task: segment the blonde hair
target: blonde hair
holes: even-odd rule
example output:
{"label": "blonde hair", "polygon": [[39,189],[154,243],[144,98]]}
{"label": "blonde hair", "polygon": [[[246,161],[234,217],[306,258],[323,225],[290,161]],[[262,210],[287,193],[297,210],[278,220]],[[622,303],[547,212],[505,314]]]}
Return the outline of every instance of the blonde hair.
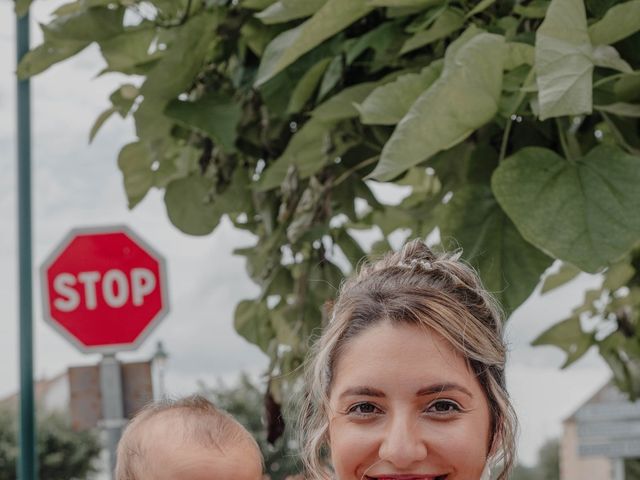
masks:
{"label": "blonde hair", "polygon": [[497,480],[506,480],[515,460],[516,417],[506,389],[504,368],[507,350],[503,338],[501,312],[493,298],[483,287],[475,271],[460,260],[460,252],[436,255],[419,239],[408,243],[397,253],[390,253],[376,263],[362,265],[358,273],[343,284],[331,313],[331,320],[314,346],[306,370],[306,384],[299,421],[300,427],[303,463],[309,477],[314,480],[330,479],[328,467],[322,458],[328,450],[328,402],[336,362],[344,348],[348,348],[349,342],[364,331],[385,320],[395,324],[408,324],[426,327],[439,334],[464,356],[484,391],[490,408],[492,436],[489,449],[492,463],[502,468]]}
{"label": "blonde hair", "polygon": [[154,439],[150,439],[144,434],[145,428],[154,420],[164,420],[158,417],[169,415],[180,420],[182,429],[181,434],[184,439],[195,442],[200,445],[207,448],[212,447],[223,451],[228,442],[245,442],[254,446],[260,459],[262,458],[258,444],[244,427],[229,414],[217,408],[203,396],[194,395],[178,400],[167,400],[151,403],[143,408],[129,423],[123,433],[117,449],[116,480],[137,480],[143,473],[149,461],[155,461],[147,458],[153,447]]}

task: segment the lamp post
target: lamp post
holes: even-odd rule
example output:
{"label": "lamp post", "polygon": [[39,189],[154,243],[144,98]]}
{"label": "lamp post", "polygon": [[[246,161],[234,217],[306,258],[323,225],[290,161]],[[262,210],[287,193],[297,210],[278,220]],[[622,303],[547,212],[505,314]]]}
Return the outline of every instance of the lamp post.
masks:
{"label": "lamp post", "polygon": [[156,350],[153,356],[153,363],[155,368],[157,372],[158,384],[157,395],[158,393],[158,399],[161,400],[165,399],[166,395],[165,386],[165,377],[166,367],[169,356],[165,349],[162,340],[157,342]]}

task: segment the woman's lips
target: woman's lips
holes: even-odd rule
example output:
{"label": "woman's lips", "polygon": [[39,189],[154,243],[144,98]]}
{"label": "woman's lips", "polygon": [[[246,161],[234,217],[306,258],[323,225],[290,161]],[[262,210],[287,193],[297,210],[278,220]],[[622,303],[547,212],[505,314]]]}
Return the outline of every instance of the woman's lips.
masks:
{"label": "woman's lips", "polygon": [[448,474],[433,475],[411,474],[384,474],[380,475],[366,475],[367,480],[446,480],[448,475]]}

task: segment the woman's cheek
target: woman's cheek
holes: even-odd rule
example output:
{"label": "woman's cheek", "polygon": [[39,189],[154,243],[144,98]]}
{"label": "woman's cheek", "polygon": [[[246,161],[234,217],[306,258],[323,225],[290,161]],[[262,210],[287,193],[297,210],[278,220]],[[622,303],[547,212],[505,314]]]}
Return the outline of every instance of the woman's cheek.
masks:
{"label": "woman's cheek", "polygon": [[330,447],[332,464],[339,480],[345,480],[360,479],[363,471],[377,460],[378,446],[377,436],[374,429],[357,424],[343,421],[335,421],[330,429]]}

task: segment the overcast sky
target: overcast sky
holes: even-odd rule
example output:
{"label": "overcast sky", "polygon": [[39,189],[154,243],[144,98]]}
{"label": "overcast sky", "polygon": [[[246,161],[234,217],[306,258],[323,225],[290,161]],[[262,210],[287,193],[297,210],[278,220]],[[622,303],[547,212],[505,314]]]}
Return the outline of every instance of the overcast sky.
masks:
{"label": "overcast sky", "polygon": [[[171,356],[167,379],[167,389],[178,396],[195,390],[198,379],[213,385],[219,377],[231,382],[242,369],[257,374],[266,368],[266,359],[257,348],[249,344],[235,333],[232,326],[233,308],[240,299],[254,297],[258,291],[245,274],[243,259],[230,254],[234,248],[251,245],[254,241],[250,234],[236,231],[224,220],[214,234],[204,237],[187,237],[172,226],[166,216],[161,192],[153,191],[132,211],[128,210],[116,159],[120,147],[134,138],[132,125],[114,116],[107,122],[92,145],[88,145],[88,133],[97,115],[108,106],[108,96],[122,81],[116,76],[95,77],[102,65],[97,47],[90,47],[74,59],[57,66],[32,81],[34,282],[35,372],[38,377],[52,376],[72,365],[95,363],[100,357],[81,354],[42,320],[37,269],[66,233],[73,227],[127,224],[167,258],[171,312],[137,352],[122,354],[123,359],[146,359],[152,355],[157,341],[162,339]],[[544,296],[531,299],[514,314],[507,329],[511,352],[508,370],[508,384],[521,421],[520,456],[524,463],[534,462],[538,447],[547,439],[559,435],[562,421],[608,379],[608,369],[594,351],[566,371],[559,371],[563,354],[551,347],[531,348],[529,342],[579,303],[584,289],[598,284],[598,278],[583,275],[571,284]],[[0,398],[18,388],[17,194],[15,130],[15,24],[11,2],[4,0],[0,4],[0,152],[0,217],[3,226],[0,238],[0,303],[3,312],[0,323],[0,349],[4,360],[0,366]],[[58,1],[36,1],[32,17],[43,22]],[[32,30],[32,44],[40,43],[41,34],[35,25]],[[381,195],[393,195],[393,190],[386,188]]]}

